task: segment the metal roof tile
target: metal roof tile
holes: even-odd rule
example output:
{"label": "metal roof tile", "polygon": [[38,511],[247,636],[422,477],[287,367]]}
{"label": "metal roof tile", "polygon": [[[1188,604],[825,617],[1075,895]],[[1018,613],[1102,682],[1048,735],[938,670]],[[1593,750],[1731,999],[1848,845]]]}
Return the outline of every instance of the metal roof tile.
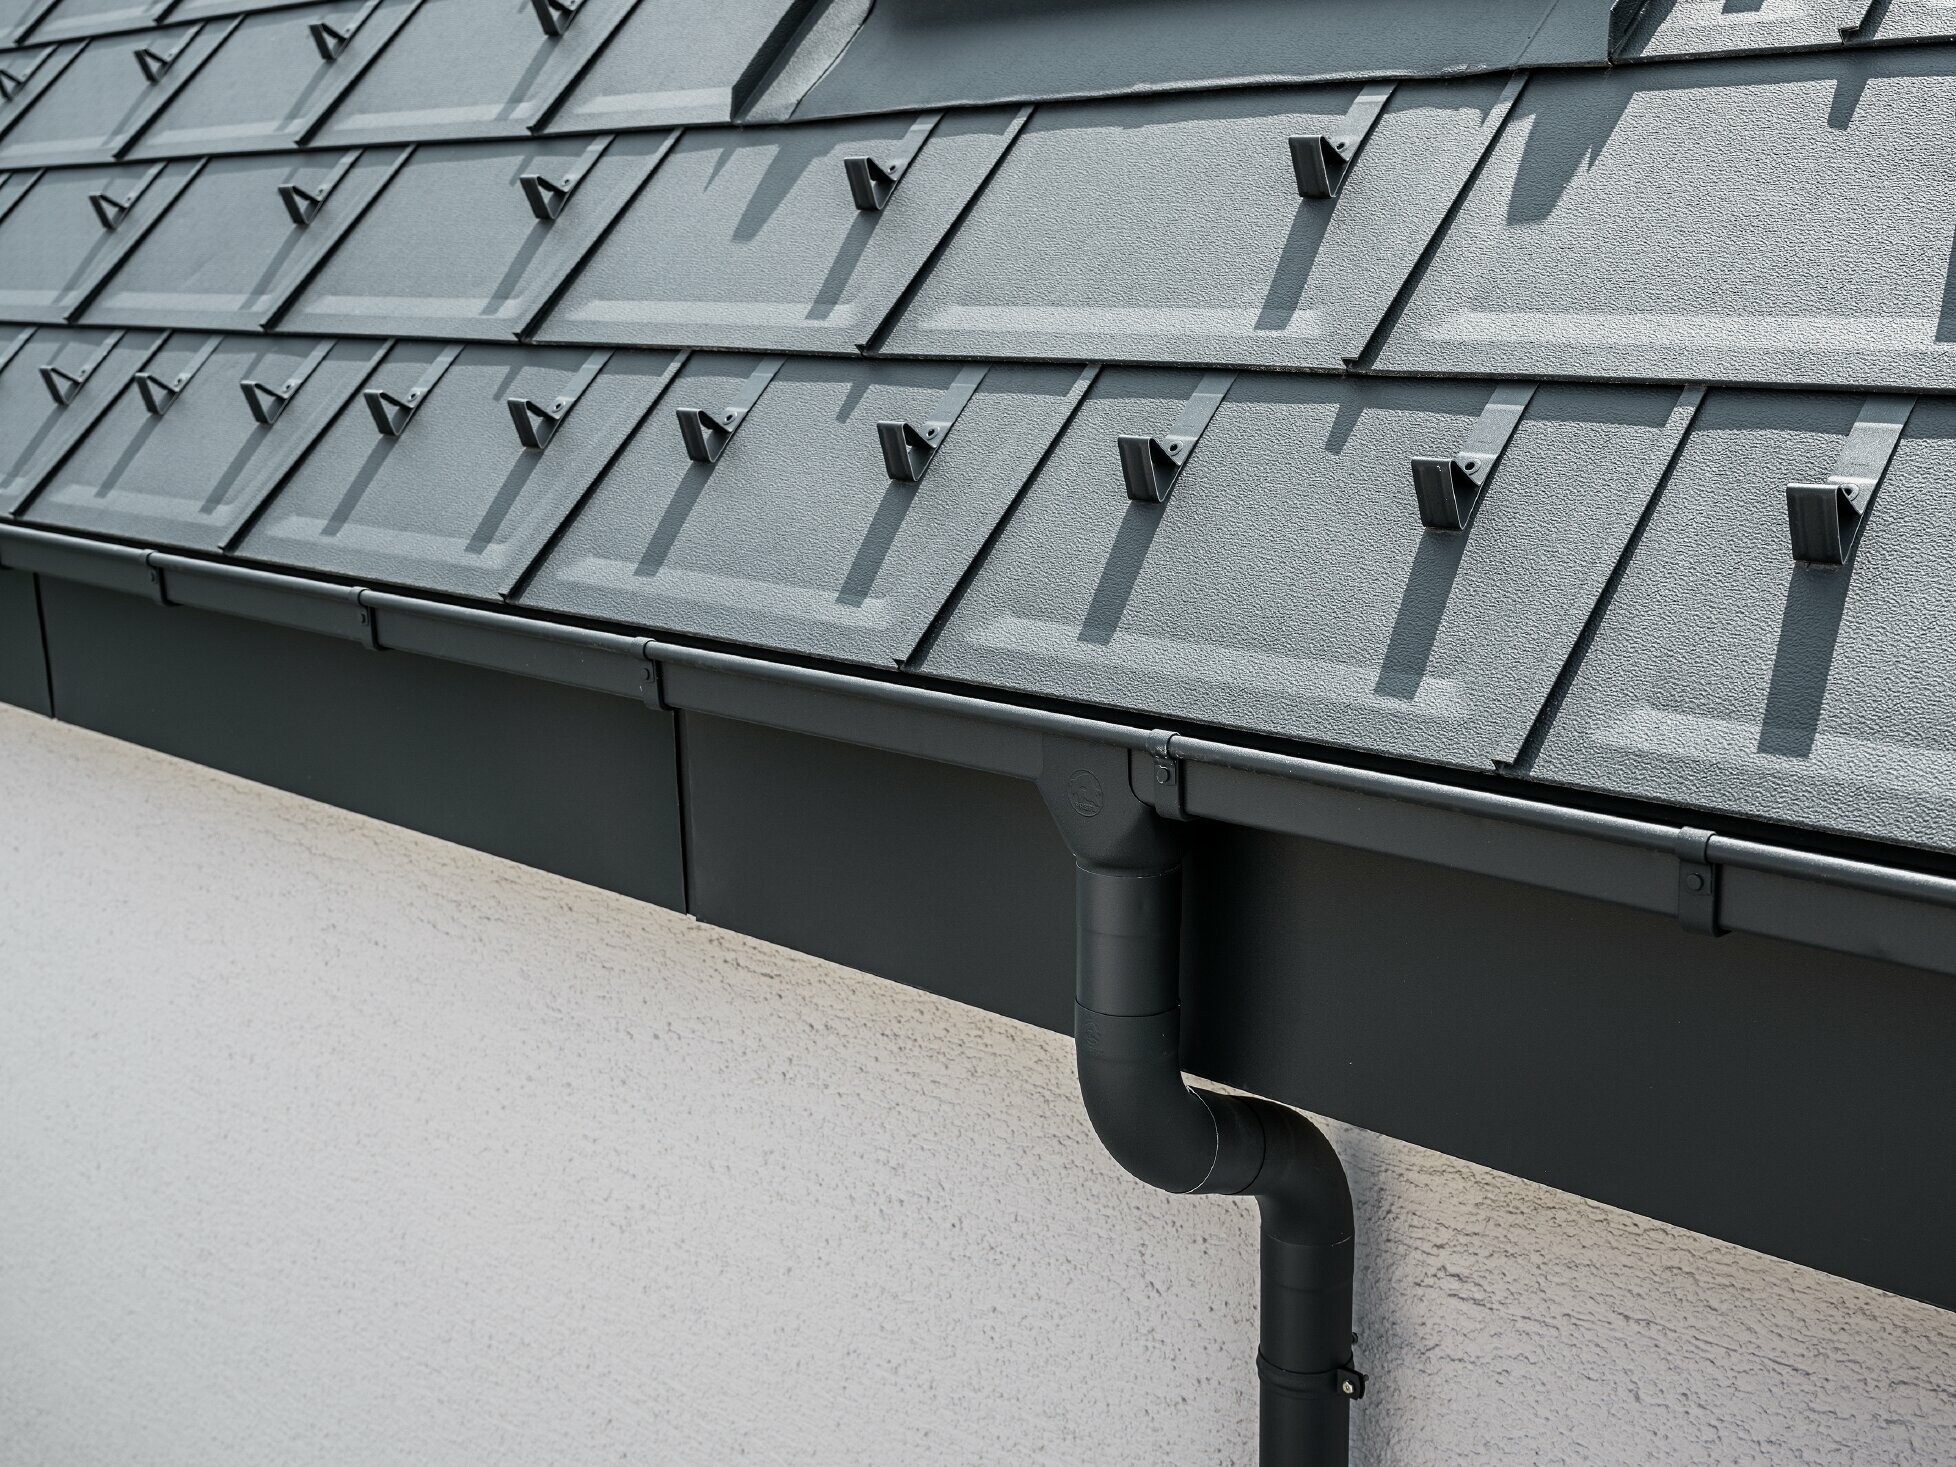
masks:
{"label": "metal roof tile", "polygon": [[547,33],[531,0],[425,0],[318,133],[321,143],[338,144],[521,135],[545,116],[629,12],[636,0],[584,0],[558,34]]}
{"label": "metal roof tile", "polygon": [[521,603],[649,628],[690,633],[858,662],[893,664],[906,659],[1070,413],[1085,382],[1076,368],[991,366],[919,483],[892,480],[880,448],[878,422],[928,419],[959,375],[950,365],[793,359],[781,367],[713,464],[690,460],[677,417],[684,410],[718,411],[747,389],[759,358],[701,354],[694,357],[526,585]]}
{"label": "metal roof tile", "polygon": [[1377,105],[1378,89],[1344,85],[1280,91],[1237,91],[1040,107],[894,324],[883,345],[897,353],[1151,360],[1336,369],[1361,352],[1505,116],[1512,87],[1493,77],[1396,87],[1333,198],[1302,198],[1288,142],[1295,135],[1349,135]]}
{"label": "metal roof tile", "polygon": [[220,22],[92,40],[22,112],[10,112],[0,137],[0,167],[11,168],[108,161],[123,156],[156,117],[219,48],[233,23]]}
{"label": "metal roof tile", "polygon": [[853,201],[845,160],[852,156],[885,158],[908,150],[931,118],[896,117],[755,130],[704,130],[686,133],[589,262],[578,273],[538,332],[539,339],[777,350],[845,350],[868,341],[969,202],[1016,132],[1024,114],[1000,109],[948,115],[936,122],[883,209],[862,209]]}
{"label": "metal roof tile", "polygon": [[118,31],[140,30],[153,25],[171,8],[168,0],[56,0],[31,32],[37,41],[83,38]]}
{"label": "metal roof tile", "polygon": [[1107,5],[1004,0],[974,6],[963,0],[876,0],[854,37],[795,108],[798,117],[1274,82],[1500,71],[1523,65],[1605,62],[1610,38],[1611,0],[1537,0],[1496,6],[1459,4],[1452,0],[1222,0],[1135,0],[1111,14]]}
{"label": "metal roof tile", "polygon": [[1906,47],[1534,76],[1375,358],[1381,370],[1956,388],[1956,305],[1952,305],[1949,220],[1956,211],[1956,162],[1947,145],[1947,119],[1956,113],[1956,48]]}
{"label": "metal roof tile", "polygon": [[201,167],[200,163],[174,162],[8,174],[0,182],[0,318],[56,324],[82,312],[117,265],[135,249]]}
{"label": "metal roof tile", "polygon": [[737,116],[767,69],[811,7],[811,0],[751,0],[733,7],[720,0],[657,0],[637,5],[548,119],[552,131],[664,126],[731,121]]}
{"label": "metal roof tile", "polygon": [[[672,140],[666,132],[618,136],[540,138],[519,142],[429,145],[417,148],[278,321],[282,329],[376,335],[417,334],[506,341],[527,329],[651,172]],[[566,186],[572,191],[555,218],[539,215],[531,197],[541,188]]]}
{"label": "metal roof tile", "polygon": [[[406,148],[377,148],[339,153],[279,154],[217,159],[206,165],[177,201],[96,294],[83,318],[91,323],[241,330],[261,327],[313,275],[405,160]],[[321,200],[314,209],[305,196]]]}
{"label": "metal roof tile", "polygon": [[146,369],[167,384],[192,371],[161,414],[152,413],[140,393],[125,385],[94,429],[39,492],[25,517],[32,523],[76,529],[179,548],[217,550],[282,479],[361,385],[385,348],[382,342],[228,336],[216,341],[198,334],[178,334],[157,353]]}
{"label": "metal roof tile", "polygon": [[[344,3],[277,10],[245,19],[207,64],[157,116],[128,155],[136,157],[248,151],[303,142],[315,131],[414,11],[420,0],[380,0],[373,4]],[[346,40],[316,39],[313,30],[324,24]]]}
{"label": "metal roof tile", "polygon": [[1756,50],[1786,50],[1839,47],[1844,44],[1946,38],[1956,34],[1956,9],[1944,0],[1776,0],[1736,7],[1727,0],[1652,0],[1643,10],[1618,53],[1621,59],[1659,59],[1726,54]]}
{"label": "metal roof tile", "polygon": [[1132,500],[1124,488],[1119,436],[1163,434],[1199,380],[1193,371],[1106,369],[948,616],[920,666],[937,675],[1480,769],[1514,758],[1691,416],[1675,389],[1543,387],[1532,394],[1464,534],[1423,530],[1411,460],[1462,452],[1496,385],[1239,374],[1163,503]]}
{"label": "metal roof tile", "polygon": [[0,514],[12,516],[89,429],[163,340],[160,333],[55,329],[22,330],[5,330],[6,344],[0,351],[0,493]]}
{"label": "metal roof tile", "polygon": [[1925,397],[1916,403],[1848,567],[1799,567],[1788,550],[1787,485],[1827,474],[1863,406],[1864,397],[1734,390],[1713,390],[1527,769],[1539,778],[1684,805],[1945,848],[1956,846],[1956,684],[1948,674],[1956,647],[1956,601],[1947,590],[1956,530],[1956,402]]}
{"label": "metal roof tile", "polygon": [[[605,352],[405,343],[395,346],[362,388],[361,399],[348,403],[236,546],[239,555],[263,562],[305,567],[376,581],[493,599],[512,583],[574,507],[663,389],[674,359],[667,353]],[[573,399],[558,431],[539,447],[524,446],[509,403],[529,399],[547,411],[566,395]],[[380,417],[392,409],[396,432],[380,431]],[[377,411],[368,397],[385,393]]]}

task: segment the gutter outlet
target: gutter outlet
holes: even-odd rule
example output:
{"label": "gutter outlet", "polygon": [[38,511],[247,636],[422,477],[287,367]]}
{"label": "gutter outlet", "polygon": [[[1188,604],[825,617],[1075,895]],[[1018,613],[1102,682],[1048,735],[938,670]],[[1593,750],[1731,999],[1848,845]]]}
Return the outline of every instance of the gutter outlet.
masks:
{"label": "gutter outlet", "polygon": [[1168,1192],[1256,1196],[1261,1213],[1260,1434],[1262,1467],[1344,1467],[1348,1459],[1349,1404],[1365,1391],[1352,1357],[1353,1214],[1349,1189],[1337,1155],[1321,1131],[1295,1111],[1262,1099],[1227,1095],[1186,1085],[1179,1062],[1183,844],[1181,828],[1132,795],[1126,751],[1049,738],[1039,786],[1076,857],[1076,1053],[1083,1100],[1095,1131],[1114,1158],[1136,1177]]}

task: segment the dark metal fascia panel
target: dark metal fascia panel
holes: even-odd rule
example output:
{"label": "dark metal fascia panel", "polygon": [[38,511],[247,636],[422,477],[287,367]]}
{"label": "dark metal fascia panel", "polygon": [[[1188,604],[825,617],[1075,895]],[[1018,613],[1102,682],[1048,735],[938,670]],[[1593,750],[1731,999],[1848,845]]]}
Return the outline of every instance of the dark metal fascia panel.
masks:
{"label": "dark metal fascia panel", "polygon": [[46,715],[52,713],[37,585],[34,577],[25,571],[0,571],[0,702]]}
{"label": "dark metal fascia panel", "polygon": [[684,903],[674,718],[574,688],[508,678],[453,662],[370,650],[346,640],[180,605],[168,606],[52,578],[43,583],[49,654],[60,717],[69,722],[662,906]]}
{"label": "dark metal fascia panel", "polygon": [[[632,644],[658,665],[663,705],[1028,779],[1038,774],[1044,737],[1086,740],[1129,750],[1137,792],[1149,790],[1158,756],[1176,765],[1187,814],[1394,855],[1675,916],[1687,928],[1749,932],[1956,974],[1956,879],[1726,838],[1714,832],[1613,816],[1410,777],[1283,755],[732,653],[654,642],[592,641],[594,633],[508,615],[364,592],[360,603],[378,611],[373,635],[389,646],[388,615],[412,611],[428,625],[404,635],[439,657],[444,646],[467,647],[469,662],[521,672],[540,665],[567,668],[598,653],[602,689],[623,695]],[[170,558],[131,548],[0,525],[0,564],[157,598]],[[278,606],[277,597],[231,602],[245,616]],[[1313,789],[1342,791],[1358,800],[1313,800]],[[1265,778],[1262,786],[1218,777],[1221,770]],[[1824,888],[1829,907],[1809,901],[1809,888]],[[1726,869],[1747,873],[1724,891]],[[583,673],[552,679],[593,685]],[[1831,910],[1852,915],[1831,923],[1819,915]],[[1710,883],[1694,890],[1687,881],[1699,873]],[[469,632],[434,633],[436,622]],[[575,651],[544,652],[539,641]]]}

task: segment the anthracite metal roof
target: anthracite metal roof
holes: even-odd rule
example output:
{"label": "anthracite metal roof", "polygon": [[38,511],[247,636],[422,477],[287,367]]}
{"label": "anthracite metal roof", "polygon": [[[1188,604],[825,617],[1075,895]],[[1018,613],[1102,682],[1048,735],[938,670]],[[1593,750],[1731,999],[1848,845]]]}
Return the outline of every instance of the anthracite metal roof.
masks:
{"label": "anthracite metal roof", "polygon": [[[1929,717],[1949,630],[1882,610],[1937,605],[1936,409],[1911,418],[1846,569],[1796,563],[1786,484],[1828,479],[1868,392],[1956,390],[1949,261],[1956,186],[1942,125],[1956,106],[1956,50],[1931,43],[1946,7],[1789,5],[1749,20],[1715,4],[1535,0],[1465,12],[1430,0],[1320,6],[773,1],[729,17],[699,0],[397,0],[319,5],[61,3],[16,17],[0,114],[0,319],[43,328],[6,368],[0,411],[25,426],[11,496],[34,522],[720,639],[1305,741],[1956,850],[1934,783],[1956,736]],[[1209,372],[1224,385],[1161,501],[1128,497],[1119,439],[1171,437]],[[922,484],[889,477],[878,423],[923,423],[967,369],[981,377]],[[82,359],[110,328],[131,328],[65,409],[33,377],[46,353]],[[687,459],[676,414],[746,407],[717,464]],[[447,368],[399,437],[376,434],[361,391],[406,395],[435,360]],[[503,399],[551,400],[580,383],[555,442],[523,447]],[[1503,392],[1526,404],[1491,470],[1454,466]],[[165,415],[144,407],[135,374],[158,329],[161,377],[195,367]],[[241,382],[304,377],[278,423],[256,423]],[[1434,527],[1431,506],[1451,498],[1467,528]],[[755,361],[792,354],[751,394]]]}
{"label": "anthracite metal roof", "polygon": [[[1193,1055],[1223,1079],[1947,1305],[1949,1257],[1895,1151],[1861,1147],[1868,1097],[1808,1083],[1813,1025],[1843,1029],[1860,1057],[1905,1052],[1897,1091],[1947,1131],[1949,1070],[1932,1051],[1956,963],[1956,597],[1956,161],[1956,10],[1945,0],[1312,0],[0,0],[0,696],[415,823],[1046,1023],[1065,1002],[1018,923],[1066,855],[1032,791],[1053,742],[1084,739],[1159,810],[1192,816],[1206,1012]],[[1328,941],[1330,966],[1475,929],[1469,973],[1336,974],[1287,955]],[[1833,1205],[1804,1211],[1805,1126],[1835,1136]],[[1423,874],[1389,898],[1366,874],[1399,860]],[[1344,905],[1419,904],[1402,933]],[[1762,1135],[1781,1150],[1767,1187],[1747,1168]],[[1860,966],[1830,989],[1808,944]],[[1870,1257],[1862,1191],[1896,1246]],[[591,692],[627,696],[629,719],[586,714]],[[1894,1007],[1849,1013],[1878,978]],[[1726,1063],[1763,1033],[1757,1068]]]}

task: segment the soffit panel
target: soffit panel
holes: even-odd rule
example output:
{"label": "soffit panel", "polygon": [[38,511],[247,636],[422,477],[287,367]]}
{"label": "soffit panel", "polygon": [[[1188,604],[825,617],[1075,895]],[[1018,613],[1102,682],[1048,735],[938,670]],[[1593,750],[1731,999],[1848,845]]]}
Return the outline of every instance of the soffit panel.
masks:
{"label": "soffit panel", "polygon": [[1956,114],[1956,49],[1908,47],[1534,77],[1376,356],[1382,370],[1719,380],[1779,384],[1956,388],[1956,294],[1951,294],[1951,218],[1956,216],[1956,155],[1948,148],[1949,119]]}
{"label": "soffit panel", "polygon": [[[236,547],[244,558],[492,600],[510,586],[586,491],[663,388],[673,358],[665,353],[614,352],[585,386],[579,376],[601,352],[470,345],[435,380],[396,437],[381,434],[364,399],[350,401]],[[395,346],[363,387],[406,400],[446,348],[429,342]],[[540,450],[524,447],[514,426],[508,400],[527,397],[547,407],[567,392],[579,395],[558,430]]]}
{"label": "soffit panel", "polygon": [[1490,398],[1490,385],[1244,375],[1236,377],[1164,504],[1128,499],[1116,439],[1165,432],[1200,379],[1188,371],[1109,369],[1100,379],[960,597],[921,665],[925,673],[1481,769],[1514,757],[1638,520],[1689,415],[1676,390],[1545,387],[1535,392],[1464,534],[1423,530],[1413,491],[1411,458],[1459,452]]}
{"label": "soffit panel", "polygon": [[[188,369],[194,373],[160,415],[150,413],[140,393],[125,387],[84,442],[48,481],[29,508],[28,521],[183,548],[215,551],[227,542],[251,511],[272,491],[365,380],[384,347],[374,342],[232,336],[221,339],[206,356],[207,336],[177,333],[145,369],[169,383]],[[248,381],[287,395],[270,423],[257,420],[243,386]]]}
{"label": "soffit panel", "polygon": [[982,184],[1023,120],[1014,110],[992,110],[946,116],[936,125],[881,211],[856,208],[845,172],[845,157],[886,155],[903,144],[917,120],[906,116],[804,126],[687,132],[603,244],[572,281],[537,335],[543,340],[808,351],[846,350],[868,341]]}
{"label": "soffit panel", "polygon": [[692,408],[719,409],[739,397],[759,359],[743,356],[696,355],[528,582],[522,603],[645,628],[688,633],[857,662],[892,664],[906,660],[1073,408],[1086,378],[1074,367],[991,366],[918,484],[891,480],[878,445],[877,422],[928,419],[960,370],[940,364],[793,359],[782,366],[714,464],[688,459],[675,414]]}
{"label": "soffit panel", "polygon": [[1364,347],[1442,221],[1507,109],[1507,86],[1493,77],[1398,87],[1334,199],[1301,198],[1287,143],[1291,135],[1336,132],[1359,97],[1355,85],[1153,98],[1041,107],[888,333],[887,349],[901,353],[1214,363],[1336,370]]}

